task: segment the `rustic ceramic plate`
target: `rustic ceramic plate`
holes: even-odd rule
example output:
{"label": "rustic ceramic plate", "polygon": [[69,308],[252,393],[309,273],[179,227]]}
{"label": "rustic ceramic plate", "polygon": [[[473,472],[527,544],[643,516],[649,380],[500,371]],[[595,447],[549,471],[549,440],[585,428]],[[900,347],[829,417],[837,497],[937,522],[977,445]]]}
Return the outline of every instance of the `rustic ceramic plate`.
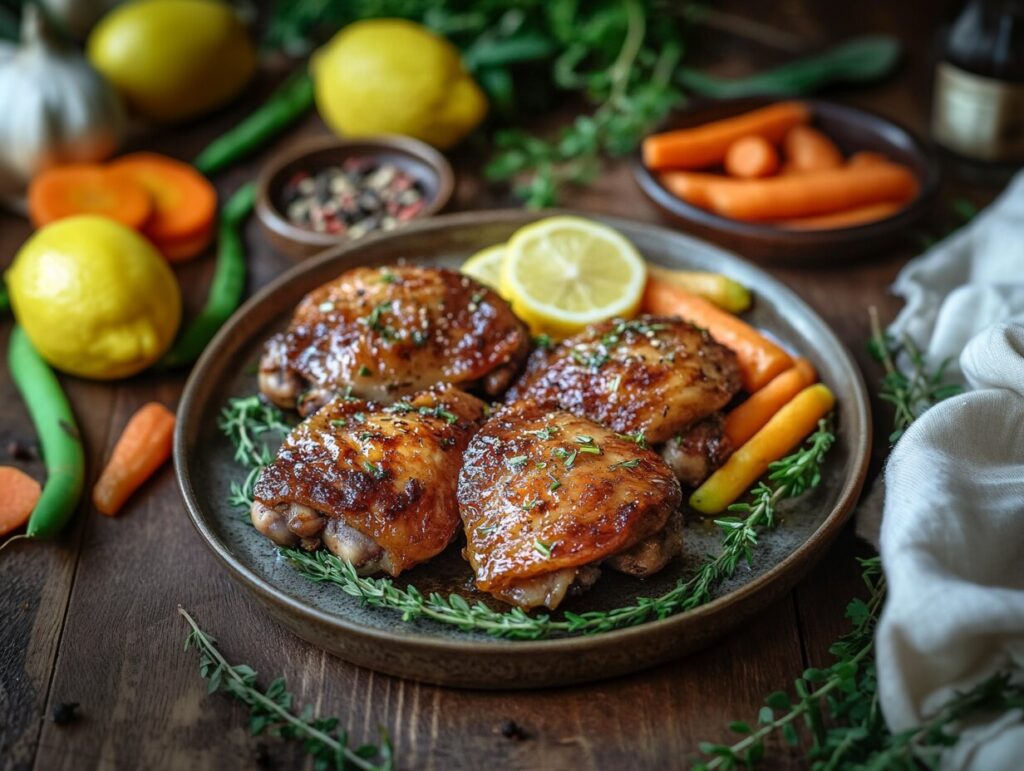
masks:
{"label": "rustic ceramic plate", "polygon": [[[265,338],[286,324],[295,305],[305,293],[351,266],[390,264],[400,260],[455,266],[479,248],[506,240],[514,230],[539,216],[517,210],[450,215],[418,223],[391,234],[375,235],[325,253],[293,269],[248,301],[215,338],[191,373],[181,402],[174,451],[178,480],[192,519],[201,537],[230,572],[275,619],[305,639],[356,664],[403,677],[462,687],[517,688],[548,686],[605,678],[647,667],[704,646],[789,590],[808,570],[838,533],[863,485],[870,444],[869,406],[863,382],[850,356],[828,327],[793,292],[741,259],[701,241],[653,226],[614,218],[601,218],[627,236],[649,260],[666,266],[721,271],[755,290],[757,304],[748,319],[812,361],[838,398],[838,441],[829,455],[820,487],[782,507],[780,527],[764,535],[751,568],[741,567],[734,579],[716,589],[714,601],[693,611],[636,627],[593,636],[532,641],[505,641],[424,620],[405,622],[392,610],[366,607],[333,586],[312,584],[299,575],[228,501],[230,485],[246,475],[232,460],[232,447],[217,429],[217,416],[229,397],[256,393],[254,366]],[[645,582],[608,571],[590,592],[565,604],[570,610],[611,609],[668,590],[705,555],[718,551],[717,528],[694,518],[686,524],[685,555]],[[469,582],[470,572],[454,545],[436,560],[403,575],[399,583],[479,599]]]}

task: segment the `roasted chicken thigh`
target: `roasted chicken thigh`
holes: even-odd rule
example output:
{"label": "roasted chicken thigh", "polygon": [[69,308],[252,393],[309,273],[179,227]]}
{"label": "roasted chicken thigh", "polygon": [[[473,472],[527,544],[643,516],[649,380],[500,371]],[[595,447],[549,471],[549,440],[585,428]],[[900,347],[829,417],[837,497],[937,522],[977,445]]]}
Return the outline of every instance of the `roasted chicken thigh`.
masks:
{"label": "roasted chicken thigh", "polygon": [[260,390],[277,405],[309,414],[341,392],[385,404],[438,383],[449,383],[492,396],[502,393],[517,373],[528,353],[529,334],[502,298],[474,280],[451,270],[414,266],[355,268],[309,293],[297,307],[288,330],[268,340],[260,364]]}
{"label": "roasted chicken thigh", "polygon": [[587,418],[526,403],[502,409],[484,424],[468,445],[459,479],[458,501],[467,541],[464,554],[473,568],[477,587],[508,603],[527,608],[543,605],[554,609],[568,594],[588,588],[598,578],[602,564],[636,575],[647,575],[659,569],[682,548],[681,522],[676,512],[681,500],[680,485],[661,457]]}
{"label": "roasted chicken thigh", "polygon": [[715,341],[707,332],[679,319],[643,316],[633,320],[612,320],[591,326],[581,333],[547,349],[538,349],[530,358],[524,373],[507,395],[507,402],[530,401],[585,416],[621,433],[641,436],[652,445],[666,444],[663,453],[681,480],[690,485],[698,484],[730,454],[717,414],[742,387],[735,353]]}
{"label": "roasted chicken thigh", "polygon": [[450,543],[460,524],[456,492],[463,451],[486,410],[484,403],[452,386],[441,385],[388,405],[338,396],[291,431],[275,460],[261,472],[255,484],[251,519],[256,528],[279,545],[299,545],[311,550],[322,544],[333,553],[352,562],[361,575],[384,572],[394,576],[437,555]]}

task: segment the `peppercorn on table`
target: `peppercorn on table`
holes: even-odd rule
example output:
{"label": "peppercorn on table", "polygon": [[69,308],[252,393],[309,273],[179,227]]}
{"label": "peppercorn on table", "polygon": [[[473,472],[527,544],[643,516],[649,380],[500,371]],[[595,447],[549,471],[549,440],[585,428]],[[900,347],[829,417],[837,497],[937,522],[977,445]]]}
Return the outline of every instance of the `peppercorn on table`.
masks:
{"label": "peppercorn on table", "polygon": [[[245,707],[223,695],[207,696],[195,651],[181,648],[188,628],[176,610],[180,604],[213,636],[230,662],[251,664],[264,686],[283,674],[298,703],[337,717],[351,730],[353,746],[378,740],[378,728],[389,730],[400,769],[503,768],[656,769],[686,767],[702,741],[725,741],[731,720],[754,721],[767,693],[787,687],[804,668],[829,662],[827,647],[848,628],[843,616],[846,601],[862,592],[856,556],[868,553],[848,529],[827,558],[790,594],[711,648],[654,670],[585,686],[528,692],[484,692],[453,690],[404,681],[356,668],[290,635],[249,602],[193,532],[169,466],[148,482],[115,519],[102,516],[86,502],[58,541],[13,543],[0,557],[0,767],[8,769],[200,769],[305,767],[301,747],[266,737],[250,738]],[[879,111],[924,134],[927,124],[928,63],[935,9],[874,0],[853,18],[836,7],[802,1],[774,11],[776,36],[763,46],[705,27],[696,57],[731,73],[781,62],[797,44],[822,43],[880,29],[900,35],[908,49],[906,66],[889,82],[828,96]],[[819,270],[769,269],[806,299],[827,320],[854,353],[870,385],[880,375],[864,346],[869,334],[866,306],[876,304],[885,320],[898,308],[885,289],[915,248],[908,243],[860,264]],[[61,376],[85,443],[89,490],[128,417],[149,400],[175,405],[184,381],[184,373],[147,373],[113,384]],[[589,188],[573,192],[564,203],[575,208],[657,222],[657,212],[636,189],[626,162],[617,162]],[[30,420],[6,368],[0,374],[0,455],[41,480],[44,469]],[[207,120],[152,135],[146,144],[177,157],[189,159],[259,102],[258,93]],[[480,146],[465,145],[452,156],[459,179],[452,210],[491,208],[515,203],[483,182]],[[326,134],[324,124],[312,114],[298,129],[249,160],[215,177],[222,202],[253,177],[271,152],[301,137]],[[294,263],[264,243],[252,219],[245,229],[250,294]],[[188,319],[203,305],[214,262],[204,258],[178,268]],[[4,266],[30,231],[25,220],[3,213],[0,232]],[[771,744],[778,768],[802,768],[802,760]],[[877,430],[876,458],[884,457],[886,430]],[[5,318],[0,333],[4,357],[12,322]],[[889,414],[877,403],[876,426],[886,426]],[[753,16],[748,4],[730,2],[740,13]],[[280,77],[266,77],[264,95]]]}

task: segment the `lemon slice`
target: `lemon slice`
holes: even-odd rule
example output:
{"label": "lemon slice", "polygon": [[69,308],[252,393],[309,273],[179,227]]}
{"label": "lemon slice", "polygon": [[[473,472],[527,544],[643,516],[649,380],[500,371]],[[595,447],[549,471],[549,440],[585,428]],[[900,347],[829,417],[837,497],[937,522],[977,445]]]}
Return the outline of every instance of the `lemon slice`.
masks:
{"label": "lemon slice", "polygon": [[501,268],[505,255],[506,245],[502,243],[485,248],[474,254],[465,261],[460,268],[460,272],[471,277],[500,294]]}
{"label": "lemon slice", "polygon": [[643,259],[630,242],[612,228],[584,218],[560,216],[545,219],[524,227],[513,234],[506,247],[501,276],[502,294],[511,301],[514,310],[535,332],[563,336],[574,334],[586,326],[613,317],[628,317],[635,314],[641,302],[646,280],[646,267]]}

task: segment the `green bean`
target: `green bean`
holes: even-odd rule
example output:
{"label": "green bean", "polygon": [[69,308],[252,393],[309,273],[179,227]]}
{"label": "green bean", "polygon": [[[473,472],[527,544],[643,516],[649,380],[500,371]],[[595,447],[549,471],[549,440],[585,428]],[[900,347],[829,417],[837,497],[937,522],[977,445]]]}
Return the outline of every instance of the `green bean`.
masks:
{"label": "green bean", "polygon": [[899,41],[889,36],[874,35],[855,38],[818,54],[793,61],[772,70],[743,78],[727,80],[709,76],[691,68],[678,68],[675,74],[677,84],[701,95],[716,99],[733,98],[757,95],[789,96],[807,94],[829,84],[866,82],[878,79],[890,72],[900,55],[901,47]]}
{"label": "green bean", "polygon": [[8,290],[5,283],[0,280],[0,313],[7,313],[10,309],[10,300]]}
{"label": "green bean", "polygon": [[27,407],[38,435],[47,473],[41,496],[29,519],[26,536],[30,538],[49,538],[58,534],[74,512],[81,497],[84,481],[84,452],[79,432],[68,401],[54,373],[34,348],[22,329],[16,325],[11,333],[8,351],[8,363],[13,380]]}
{"label": "green bean", "polygon": [[239,189],[226,203],[219,216],[216,267],[205,304],[199,314],[178,336],[171,348],[155,366],[160,370],[173,368],[189,364],[197,358],[218,330],[240,304],[244,293],[246,276],[245,246],[242,238],[241,227],[253,208],[255,196],[255,184],[249,183]]}
{"label": "green bean", "polygon": [[314,92],[312,78],[304,68],[291,77],[270,96],[262,105],[235,127],[209,144],[194,160],[194,166],[204,174],[211,175],[249,154],[257,150],[300,118],[313,106]]}

